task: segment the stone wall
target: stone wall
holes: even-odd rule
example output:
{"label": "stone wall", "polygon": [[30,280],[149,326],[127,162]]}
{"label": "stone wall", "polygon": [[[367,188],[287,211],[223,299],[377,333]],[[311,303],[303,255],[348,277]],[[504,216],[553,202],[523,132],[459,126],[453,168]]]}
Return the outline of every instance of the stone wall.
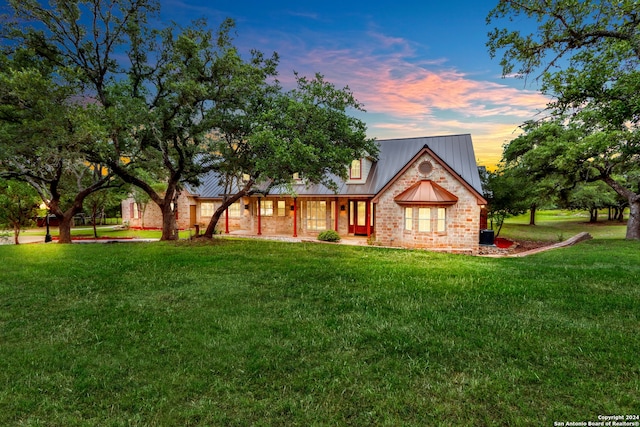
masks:
{"label": "stone wall", "polygon": [[[426,153],[419,158],[380,196],[375,207],[376,220],[375,237],[376,243],[386,246],[397,246],[411,248],[423,248],[449,252],[474,254],[478,252],[480,223],[480,209],[476,196],[462,184],[458,178],[450,173]],[[414,184],[424,179],[431,180],[458,197],[458,202],[451,206],[416,206],[414,208],[425,207],[432,208],[431,221],[431,231],[418,231],[416,215],[418,209],[414,209],[413,230],[405,230],[404,221],[404,207],[397,204],[394,198]],[[446,224],[445,231],[437,232],[437,215],[434,215],[438,207],[446,207]],[[420,174],[417,166],[424,161],[429,161],[433,166],[432,171],[427,175]]]}

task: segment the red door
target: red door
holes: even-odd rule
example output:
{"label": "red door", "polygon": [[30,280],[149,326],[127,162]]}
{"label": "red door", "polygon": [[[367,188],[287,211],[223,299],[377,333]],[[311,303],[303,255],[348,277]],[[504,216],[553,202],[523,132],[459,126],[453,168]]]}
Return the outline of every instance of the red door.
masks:
{"label": "red door", "polygon": [[349,202],[349,232],[358,235],[368,235],[367,220],[369,215],[368,208],[369,210],[368,204],[369,205],[368,201],[360,200],[353,200]]}

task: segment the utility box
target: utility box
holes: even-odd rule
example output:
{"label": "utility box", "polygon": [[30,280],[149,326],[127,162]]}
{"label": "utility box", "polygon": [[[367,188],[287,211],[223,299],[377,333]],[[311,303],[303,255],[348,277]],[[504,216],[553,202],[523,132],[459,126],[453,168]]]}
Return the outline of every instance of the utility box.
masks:
{"label": "utility box", "polygon": [[494,243],[494,230],[490,229],[482,229],[484,230],[480,230],[480,244],[483,245],[493,245]]}

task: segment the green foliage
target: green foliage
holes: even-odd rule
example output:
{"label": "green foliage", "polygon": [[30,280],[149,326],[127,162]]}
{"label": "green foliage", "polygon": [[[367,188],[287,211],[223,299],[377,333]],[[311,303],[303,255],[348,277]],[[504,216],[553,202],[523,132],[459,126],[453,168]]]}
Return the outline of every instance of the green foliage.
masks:
{"label": "green foliage", "polygon": [[33,225],[41,201],[34,189],[24,182],[16,181],[8,181],[0,179],[0,229],[13,231],[16,243],[21,230],[25,228]]}
{"label": "green foliage", "polygon": [[596,223],[598,210],[614,205],[616,202],[616,194],[605,184],[601,182],[595,183],[581,183],[572,191],[567,202],[570,209],[582,209],[587,210],[590,214],[590,221]]}
{"label": "green foliage", "polygon": [[[296,75],[297,88],[287,92],[268,86],[252,93],[247,97],[248,109],[230,109],[222,127],[217,128],[221,135],[214,151],[220,154],[214,170],[221,175],[225,186],[233,196],[228,198],[218,208],[205,234],[212,232],[220,214],[239,197],[257,190],[267,194],[272,188],[290,185],[296,172],[305,183],[321,183],[332,189],[336,188],[334,177],[346,178],[347,166],[353,159],[377,155],[378,149],[373,140],[366,137],[366,126],[362,121],[349,115],[349,110],[363,111],[362,105],[356,100],[348,88],[338,89],[318,74],[312,79]],[[240,178],[245,173],[251,178],[243,183]]]}
{"label": "green foliage", "polygon": [[325,230],[318,235],[318,240],[322,241],[333,242],[337,242],[341,240],[340,236],[336,231],[332,230]]}
{"label": "green foliage", "polygon": [[[507,151],[519,152],[523,155],[532,150],[539,162],[534,162],[529,158],[526,164],[539,167],[539,173],[559,173],[570,182],[601,180],[628,201],[631,213],[627,229],[627,238],[640,240],[640,188],[638,182],[628,177],[638,175],[640,152],[640,51],[638,43],[640,36],[640,20],[637,13],[637,2],[629,0],[618,2],[578,2],[570,0],[559,0],[548,2],[529,0],[520,2],[501,0],[488,17],[488,22],[497,22],[505,27],[490,31],[488,45],[491,56],[502,55],[503,76],[515,72],[524,77],[540,70],[542,91],[553,98],[549,105],[551,116],[546,124],[528,123],[524,132],[536,134],[532,140],[527,136],[519,142],[533,142],[524,152],[518,142],[516,149]],[[522,32],[521,18],[536,24],[537,28],[528,34]],[[558,134],[560,139],[547,141],[554,134]]]}
{"label": "green foliage", "polygon": [[3,267],[0,283],[1,318],[0,375],[0,425],[406,425],[545,425],[551,420],[576,420],[576,414],[635,414],[640,389],[638,317],[638,242],[593,240],[573,247],[521,259],[495,259],[362,247],[215,239],[213,244],[49,245],[0,246]]}
{"label": "green foliage", "polygon": [[487,208],[487,212],[491,227],[496,229],[495,237],[499,236],[505,219],[525,212],[530,206],[526,193],[528,186],[523,184],[522,180],[510,170],[487,171],[482,171],[481,176],[484,192],[484,196],[488,203]]}
{"label": "green foliage", "polygon": [[[41,134],[44,129],[56,129],[75,142],[64,145],[65,159],[104,165],[126,182],[139,188],[160,208],[163,216],[163,239],[177,239],[175,216],[172,206],[185,185],[198,185],[204,174],[213,171],[219,175],[228,196],[217,214],[243,195],[291,183],[293,173],[298,172],[308,182],[322,182],[331,188],[336,187],[330,176],[345,176],[348,162],[365,154],[376,155],[377,147],[367,138],[365,124],[346,112],[363,110],[348,88],[337,89],[318,74],[312,80],[296,75],[297,87],[285,93],[277,80],[278,55],[267,56],[254,49],[246,60],[233,44],[234,22],[227,18],[214,33],[203,19],[183,28],[175,24],[154,27],[150,24],[159,11],[157,2],[149,0],[109,3],[91,0],[87,2],[41,4],[37,1],[9,2],[14,10],[13,21],[6,32],[9,46],[24,45],[31,55],[21,50],[9,54],[8,60],[30,62],[25,68],[29,75],[20,77],[21,87],[43,106],[42,114],[32,118]],[[58,152],[35,141],[34,146],[45,151]],[[53,120],[72,127],[50,126]],[[245,184],[240,181],[244,173],[251,177]],[[81,208],[81,201],[74,200],[74,209]],[[154,185],[163,182],[163,191],[158,191]],[[214,232],[214,220],[206,232]]]}

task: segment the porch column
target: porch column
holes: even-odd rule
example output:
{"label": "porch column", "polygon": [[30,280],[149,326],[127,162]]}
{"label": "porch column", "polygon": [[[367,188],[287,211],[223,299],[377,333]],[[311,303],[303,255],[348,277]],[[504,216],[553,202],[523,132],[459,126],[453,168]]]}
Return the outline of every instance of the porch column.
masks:
{"label": "porch column", "polygon": [[228,207],[225,211],[225,234],[229,234],[229,220]]}
{"label": "porch column", "polygon": [[261,199],[262,198],[258,197],[258,235],[262,235],[261,228]]}
{"label": "porch column", "polygon": [[338,232],[339,218],[339,211],[340,213],[339,206],[339,200],[336,196],[335,202],[334,223],[334,229],[337,233]]}
{"label": "porch column", "polygon": [[293,226],[294,230],[293,231],[293,237],[298,237],[297,234],[297,199],[295,198],[293,198],[293,206],[294,208],[293,213],[294,211]]}

